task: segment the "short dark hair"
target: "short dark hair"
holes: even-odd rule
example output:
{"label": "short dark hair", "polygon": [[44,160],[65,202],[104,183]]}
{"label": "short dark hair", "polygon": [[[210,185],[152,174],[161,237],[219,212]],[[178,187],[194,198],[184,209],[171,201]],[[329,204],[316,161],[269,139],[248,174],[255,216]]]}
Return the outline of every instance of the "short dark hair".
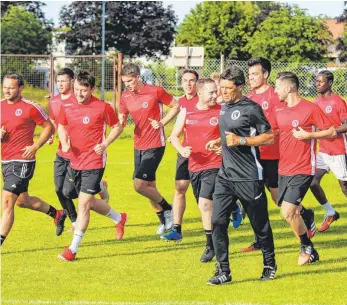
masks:
{"label": "short dark hair", "polygon": [[134,77],[142,75],[141,74],[141,72],[139,66],[133,63],[129,63],[125,65],[122,70],[121,73],[122,76],[130,76]]}
{"label": "short dark hair", "polygon": [[277,74],[277,79],[284,80],[288,81],[295,86],[298,91],[299,87],[299,80],[296,74],[292,72],[281,72]]}
{"label": "short dark hair", "polygon": [[199,79],[199,74],[194,70],[189,69],[185,69],[184,71],[183,69],[182,76],[189,73],[192,74],[194,74],[197,82]]}
{"label": "short dark hair", "polygon": [[6,74],[3,79],[12,79],[17,80],[18,87],[24,86],[24,79],[21,75],[17,74]]}
{"label": "short dark hair", "polygon": [[254,57],[248,60],[248,66],[249,68],[257,65],[261,65],[262,71],[263,73],[268,72],[268,76],[270,75],[271,71],[271,64],[269,60],[263,57]]}
{"label": "short dark hair", "polygon": [[69,79],[74,79],[74,74],[73,70],[72,70],[69,68],[64,68],[60,69],[57,73],[57,76],[63,75],[67,75],[71,78]]}
{"label": "short dark hair", "polygon": [[325,75],[327,78],[329,82],[330,80],[333,84],[334,80],[334,76],[332,72],[328,70],[324,70],[322,71],[321,71],[317,74],[320,75]]}
{"label": "short dark hair", "polygon": [[85,87],[88,87],[93,89],[95,86],[95,78],[89,71],[83,70],[77,73],[75,80],[80,84]]}
{"label": "short dark hair", "polygon": [[231,81],[233,81],[236,86],[244,85],[245,83],[245,78],[244,73],[241,68],[235,65],[232,66],[224,71],[221,75],[221,79]]}
{"label": "short dark hair", "polygon": [[196,85],[197,87],[197,91],[199,91],[207,84],[216,84],[216,83],[213,79],[209,78],[202,78],[198,80]]}

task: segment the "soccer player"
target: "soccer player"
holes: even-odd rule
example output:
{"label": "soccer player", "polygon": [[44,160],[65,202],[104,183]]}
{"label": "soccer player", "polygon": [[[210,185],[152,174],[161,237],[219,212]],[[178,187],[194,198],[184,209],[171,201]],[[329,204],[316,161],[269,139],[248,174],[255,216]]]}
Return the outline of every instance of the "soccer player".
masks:
{"label": "soccer player", "polygon": [[[35,155],[39,148],[46,143],[54,131],[54,127],[46,114],[39,105],[20,96],[24,88],[24,81],[21,75],[15,74],[5,75],[3,81],[3,93],[5,98],[1,102],[1,149],[2,171],[4,182],[2,196],[1,245],[4,241],[10,231],[14,222],[14,204],[22,208],[26,208],[44,213],[52,217],[58,229],[64,227],[64,223],[66,216],[62,210],[57,210],[37,197],[29,196],[28,189],[29,183],[34,174],[36,160]],[[34,142],[34,131],[37,124],[44,128],[38,139]]]}
{"label": "soccer player", "polygon": [[[186,193],[190,183],[190,179],[188,167],[188,158],[183,156],[178,151],[176,165],[175,188],[175,192],[173,202],[173,230],[163,235],[164,239],[169,240],[182,240],[182,235],[181,230],[183,217],[186,206]],[[184,70],[182,74],[182,87],[185,93],[185,95],[178,100],[181,109],[186,109],[187,113],[193,111],[199,99],[197,93],[196,84],[199,78],[199,76],[197,72],[193,70]],[[181,146],[187,146],[186,132],[184,132],[184,138]]]}
{"label": "soccer player", "polygon": [[[88,71],[82,71],[78,73],[74,82],[74,91],[77,102],[70,106],[61,108],[57,121],[58,125],[58,133],[62,146],[62,151],[66,152],[70,149],[70,166],[72,170],[72,178],[78,193],[78,214],[75,227],[73,239],[70,247],[65,249],[58,257],[63,260],[71,261],[75,260],[76,254],[83,237],[88,227],[90,216],[90,209],[111,219],[116,225],[116,240],[122,239],[124,232],[124,227],[127,221],[127,213],[120,214],[113,210],[108,203],[101,199],[97,199],[94,195],[100,192],[100,184],[106,165],[106,148],[119,136],[122,131],[122,127],[114,111],[110,105],[99,100],[93,95],[95,84],[95,78]],[[106,123],[111,129],[109,135],[105,138]]]}
{"label": "soccer player", "polygon": [[[179,153],[181,155],[188,159],[188,166],[190,178],[192,184],[194,195],[202,215],[202,221],[206,236],[206,246],[200,261],[205,262],[211,261],[215,255],[212,239],[212,227],[211,223],[212,207],[212,197],[215,184],[215,180],[221,164],[222,158],[216,152],[206,150],[206,146],[209,141],[217,139],[220,137],[218,122],[220,107],[216,102],[218,93],[216,83],[211,79],[200,79],[197,83],[198,101],[193,109],[182,108],[176,122],[170,138],[173,145]],[[180,135],[185,131],[185,142],[181,144],[180,139]],[[170,239],[165,234],[161,239]]]}
{"label": "soccer player", "polygon": [[[276,124],[275,129],[279,128],[280,136],[279,184],[278,197],[278,204],[281,208],[282,214],[291,227],[296,236],[300,237],[301,251],[298,260],[299,265],[309,264],[319,260],[319,255],[314,246],[307,233],[307,229],[302,218],[300,217],[301,205],[305,195],[311,184],[315,171],[315,139],[324,138],[330,138],[335,136],[336,132],[334,128],[319,106],[304,99],[298,95],[299,83],[298,77],[293,72],[283,72],[278,74],[275,87],[275,91],[278,95],[281,102],[283,102],[283,107],[276,110]],[[321,131],[314,131],[317,126]]]}
{"label": "soccer player", "polygon": [[[54,163],[54,174],[55,190],[61,205],[68,215],[74,228],[77,217],[76,210],[72,199],[79,198],[74,186],[73,181],[68,173],[70,171],[69,167],[70,159],[69,152],[64,153],[61,148],[61,144],[60,142]],[[59,94],[53,97],[49,105],[50,118],[54,125],[57,117],[58,117],[61,106],[67,107],[71,106],[75,103],[77,103],[76,99],[73,93],[73,88],[74,72],[68,68],[60,69],[57,74],[56,81]],[[106,181],[102,180],[101,185],[102,194],[101,198],[107,202],[109,199]],[[64,228],[58,228],[56,233],[58,236],[62,233]],[[52,145],[54,138],[54,134],[48,143]]]}
{"label": "soccer player", "polygon": [[221,138],[210,142],[208,148],[222,144],[223,154],[223,161],[217,177],[213,199],[212,223],[213,229],[212,237],[217,260],[216,273],[207,283],[213,285],[227,284],[232,281],[229,262],[229,247],[228,228],[230,215],[237,200],[240,201],[250,220],[253,229],[261,246],[264,266],[260,280],[271,280],[275,277],[276,267],[272,229],[270,225],[263,179],[263,171],[259,161],[259,145],[271,145],[275,140],[270,126],[260,106],[241,94],[245,84],[245,78],[241,69],[237,66],[233,66],[221,75],[221,89],[223,101],[219,119],[219,125]]}
{"label": "soccer player", "polygon": [[[261,106],[264,113],[272,128],[276,125],[276,120],[275,115],[277,107],[282,107],[277,95],[274,91],[274,88],[267,83],[271,72],[271,64],[268,59],[261,57],[255,57],[248,60],[249,83],[251,91],[247,95],[247,97]],[[277,206],[278,188],[278,174],[279,152],[279,137],[277,134],[273,145],[259,146],[260,156],[260,163],[263,168],[264,182],[270,193],[273,201]],[[316,228],[314,221],[314,214],[313,210],[303,208],[301,212],[305,217],[304,221],[309,231],[309,236],[313,238]],[[256,240],[248,247],[241,250],[243,252],[248,252],[258,250],[260,250],[259,242]]]}
{"label": "soccer player", "polygon": [[319,232],[323,232],[329,229],[331,223],[339,219],[340,215],[333,207],[326,197],[325,193],[320,184],[321,180],[326,173],[331,170],[339,182],[342,191],[347,198],[347,177],[346,144],[347,118],[347,107],[345,101],[339,96],[331,91],[334,79],[333,73],[327,70],[325,70],[318,73],[316,80],[317,91],[321,95],[315,99],[315,103],[319,106],[334,126],[338,136],[334,139],[323,139],[319,140],[319,150],[317,157],[316,173],[311,184],[311,190],[318,202],[319,202],[326,212],[323,223],[318,230]]}
{"label": "soccer player", "polygon": [[[135,125],[134,152],[135,158],[134,162],[135,168],[133,177],[135,191],[149,199],[160,220],[160,224],[157,230],[157,235],[162,235],[165,230],[171,229],[173,225],[172,216],[172,208],[158,191],[156,185],[156,171],[164,154],[165,146],[165,141],[164,126],[170,122],[179,112],[179,105],[175,99],[161,87],[141,83],[140,68],[136,65],[131,63],[124,66],[121,73],[126,89],[122,94],[120,101],[119,112],[119,118],[122,125],[125,126],[129,113],[132,117]],[[163,104],[172,109],[163,117]]]}

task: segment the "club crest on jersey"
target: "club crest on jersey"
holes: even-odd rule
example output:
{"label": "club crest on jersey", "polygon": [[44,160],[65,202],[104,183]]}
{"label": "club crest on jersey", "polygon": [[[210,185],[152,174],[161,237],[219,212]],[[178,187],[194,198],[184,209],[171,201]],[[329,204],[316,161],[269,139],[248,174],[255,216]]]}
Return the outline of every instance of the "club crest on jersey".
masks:
{"label": "club crest on jersey", "polygon": [[267,100],[266,102],[265,100],[262,104],[262,109],[267,110],[269,107]]}
{"label": "club crest on jersey", "polygon": [[83,121],[84,124],[89,124],[90,120],[90,118],[86,116],[87,117],[84,117],[82,121]]}
{"label": "club crest on jersey", "polygon": [[22,113],[23,112],[22,109],[17,109],[15,112],[16,117],[17,116],[20,116]]}
{"label": "club crest on jersey", "polygon": [[298,120],[293,120],[292,122],[292,126],[296,128],[296,126],[297,128],[299,124]]}
{"label": "club crest on jersey", "polygon": [[148,102],[143,102],[142,104],[142,108],[148,108]]}
{"label": "club crest on jersey", "polygon": [[332,112],[332,108],[329,104],[327,107],[326,105],[325,112],[327,113],[331,113]]}
{"label": "club crest on jersey", "polygon": [[236,110],[232,112],[231,117],[232,120],[237,120],[240,116],[240,111],[238,110]]}
{"label": "club crest on jersey", "polygon": [[211,117],[209,121],[210,125],[214,126],[218,125],[218,118],[216,117]]}

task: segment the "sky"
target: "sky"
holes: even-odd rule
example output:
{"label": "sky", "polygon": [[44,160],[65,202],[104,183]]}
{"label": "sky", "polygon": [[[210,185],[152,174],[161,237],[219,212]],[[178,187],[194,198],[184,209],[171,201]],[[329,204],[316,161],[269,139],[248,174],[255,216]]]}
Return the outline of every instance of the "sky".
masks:
{"label": "sky", "polygon": [[[291,4],[297,4],[300,8],[307,9],[310,15],[317,16],[321,14],[326,15],[329,17],[334,17],[338,16],[342,13],[343,9],[343,0],[337,1],[282,1]],[[202,1],[164,1],[165,6],[171,5],[176,14],[179,18],[179,22],[181,22],[186,14],[189,14],[190,10],[195,7],[197,3]],[[43,9],[47,18],[53,20],[55,24],[59,24],[59,12],[62,6],[71,3],[71,1],[42,1],[46,3],[46,5]]]}

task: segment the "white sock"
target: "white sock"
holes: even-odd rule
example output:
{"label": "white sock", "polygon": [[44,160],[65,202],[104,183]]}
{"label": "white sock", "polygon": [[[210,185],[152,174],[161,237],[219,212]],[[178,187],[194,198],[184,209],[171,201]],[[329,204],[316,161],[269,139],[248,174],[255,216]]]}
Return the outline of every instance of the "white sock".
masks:
{"label": "white sock", "polygon": [[105,216],[112,219],[115,224],[118,224],[121,220],[121,215],[117,212],[111,208],[110,210]]}
{"label": "white sock", "polygon": [[74,231],[74,236],[71,244],[69,248],[73,253],[77,253],[78,248],[81,242],[84,235],[85,234],[81,231]]}
{"label": "white sock", "polygon": [[333,216],[335,214],[335,210],[334,209],[330,203],[331,202],[327,202],[327,203],[321,206],[325,209],[327,217],[328,216]]}

